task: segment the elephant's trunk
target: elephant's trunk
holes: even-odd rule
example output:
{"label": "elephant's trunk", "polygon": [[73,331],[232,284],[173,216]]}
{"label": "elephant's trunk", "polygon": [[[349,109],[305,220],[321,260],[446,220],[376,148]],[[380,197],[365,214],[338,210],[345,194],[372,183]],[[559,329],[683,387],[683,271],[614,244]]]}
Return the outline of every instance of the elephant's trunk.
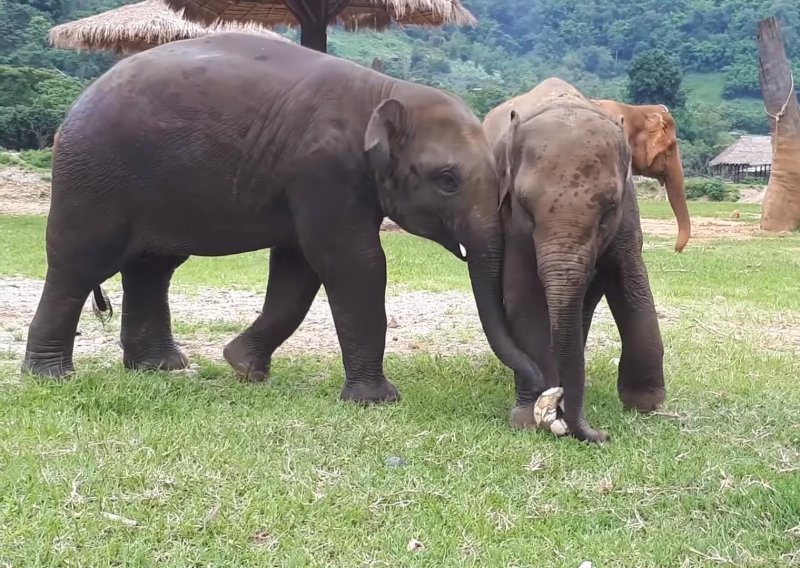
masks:
{"label": "elephant's trunk", "polygon": [[669,156],[664,180],[666,188],[666,192],[672,209],[675,215],[678,225],[678,236],[675,245],[675,251],[680,252],[684,249],[691,235],[691,223],[685,194],[684,179],[684,173],[681,162],[680,155],[677,144]]}
{"label": "elephant's trunk", "polygon": [[585,386],[585,374],[583,328],[583,301],[588,285],[588,277],[594,264],[594,257],[589,253],[561,252],[575,249],[568,244],[549,244],[537,248],[538,272],[545,290],[551,329],[551,348],[556,356],[560,384],[564,390],[564,418],[572,433],[579,439],[588,439],[593,432],[586,419],[583,403]]}
{"label": "elephant's trunk", "polygon": [[479,239],[471,239],[467,241],[467,259],[471,283],[481,323],[490,346],[501,362],[526,379],[533,390],[541,393],[545,387],[544,378],[539,368],[518,346],[512,337],[506,317],[503,303],[502,288],[502,266],[504,250],[504,244],[500,223],[493,223],[481,231],[482,235]]}

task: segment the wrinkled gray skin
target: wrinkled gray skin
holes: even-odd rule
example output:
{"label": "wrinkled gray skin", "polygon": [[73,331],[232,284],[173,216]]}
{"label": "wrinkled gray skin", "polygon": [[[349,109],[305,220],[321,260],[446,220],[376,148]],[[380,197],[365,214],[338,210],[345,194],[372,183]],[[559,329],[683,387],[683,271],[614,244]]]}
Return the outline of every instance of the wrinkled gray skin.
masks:
{"label": "wrinkled gray skin", "polygon": [[[608,435],[589,426],[584,411],[585,371],[584,350],[594,310],[605,294],[622,338],[622,348],[617,389],[625,406],[651,411],[664,400],[663,349],[654,304],[642,255],[642,237],[638,209],[630,170],[631,152],[620,122],[614,121],[565,81],[549,78],[531,91],[494,108],[483,122],[501,173],[501,194],[506,240],[504,271],[504,295],[513,335],[544,372],[548,387],[564,387],[564,417],[574,437],[591,442],[604,441]],[[533,425],[533,407],[538,391],[517,375],[517,405],[512,413],[513,424],[525,428]]]}
{"label": "wrinkled gray skin", "polygon": [[248,34],[229,33],[163,45],[120,61],[81,95],[62,124],[54,153],[52,201],[47,228],[48,270],[43,294],[29,333],[24,369],[43,376],[60,376],[73,372],[72,351],[80,311],[89,293],[117,272],[122,272],[123,296],[121,335],[125,366],[140,369],[181,369],[188,364],[172,337],[167,292],[173,271],[191,255],[220,256],[271,247],[269,282],[263,311],[253,324],[225,347],[224,356],[237,373],[254,381],[266,378],[272,354],[301,324],[321,284],[326,287],[347,373],[341,397],[362,402],[393,401],[398,391],[384,376],[386,264],[378,233],[381,221],[387,215],[407,231],[434,240],[460,258],[463,244],[481,320],[494,353],[516,372],[543,386],[542,375],[511,338],[502,305],[501,272],[503,241],[498,211],[496,166],[480,123],[460,99],[432,88],[399,81],[360,66],[292,44]]}

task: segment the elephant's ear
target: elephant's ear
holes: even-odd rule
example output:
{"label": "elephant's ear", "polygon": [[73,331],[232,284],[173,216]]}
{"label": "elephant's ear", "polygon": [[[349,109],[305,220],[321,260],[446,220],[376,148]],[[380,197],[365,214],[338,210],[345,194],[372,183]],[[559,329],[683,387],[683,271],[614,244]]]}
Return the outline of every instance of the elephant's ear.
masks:
{"label": "elephant's ear", "polygon": [[674,136],[670,133],[670,129],[668,124],[661,113],[654,112],[647,115],[646,120],[647,133],[646,154],[647,167],[651,167],[653,163],[659,155],[667,153],[672,147],[674,143]]}
{"label": "elephant's ear", "polygon": [[502,211],[508,203],[514,183],[515,157],[516,152],[515,143],[516,135],[520,121],[519,116],[516,111],[512,110],[509,117],[509,125],[505,134],[502,139],[502,143],[498,145],[498,152],[496,156],[500,182],[499,201],[499,206]]}
{"label": "elephant's ear", "polygon": [[386,99],[375,108],[372,114],[365,133],[364,144],[364,150],[368,161],[372,169],[379,178],[385,177],[388,173],[393,162],[401,148],[407,136],[408,130],[408,113],[403,105],[395,99]]}

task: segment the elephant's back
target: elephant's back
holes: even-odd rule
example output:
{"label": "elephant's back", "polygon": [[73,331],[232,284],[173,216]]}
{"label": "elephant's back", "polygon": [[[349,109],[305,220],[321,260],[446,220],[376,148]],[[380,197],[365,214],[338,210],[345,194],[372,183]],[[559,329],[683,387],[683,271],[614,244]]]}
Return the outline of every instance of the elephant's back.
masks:
{"label": "elephant's back", "polygon": [[555,105],[571,104],[580,106],[589,104],[588,99],[574,87],[562,79],[551,77],[541,82],[529,91],[508,100],[492,109],[486,116],[484,120],[484,130],[491,144],[496,141],[508,127],[510,123],[510,114],[512,110],[516,112],[521,122],[524,123]]}
{"label": "elephant's back", "polygon": [[187,115],[194,113],[196,119],[219,119],[218,113],[254,114],[271,98],[270,94],[283,89],[289,89],[303,79],[296,70],[313,67],[315,60],[312,54],[287,49],[287,44],[278,40],[246,34],[230,33],[165,44],[122,60],[97,79],[78,99],[66,117],[65,128],[69,129],[75,121],[85,123],[87,114],[94,118],[93,122],[107,125],[122,122],[133,116],[138,123],[164,114]]}

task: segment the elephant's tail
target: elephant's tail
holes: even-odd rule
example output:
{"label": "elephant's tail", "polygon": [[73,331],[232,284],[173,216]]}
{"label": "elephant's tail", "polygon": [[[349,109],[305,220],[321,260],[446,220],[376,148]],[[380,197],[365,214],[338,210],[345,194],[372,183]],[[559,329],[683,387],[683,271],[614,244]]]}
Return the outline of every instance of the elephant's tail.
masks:
{"label": "elephant's tail", "polygon": [[102,323],[109,321],[113,315],[113,310],[110,299],[100,285],[93,288],[92,303],[92,308],[95,315]]}

